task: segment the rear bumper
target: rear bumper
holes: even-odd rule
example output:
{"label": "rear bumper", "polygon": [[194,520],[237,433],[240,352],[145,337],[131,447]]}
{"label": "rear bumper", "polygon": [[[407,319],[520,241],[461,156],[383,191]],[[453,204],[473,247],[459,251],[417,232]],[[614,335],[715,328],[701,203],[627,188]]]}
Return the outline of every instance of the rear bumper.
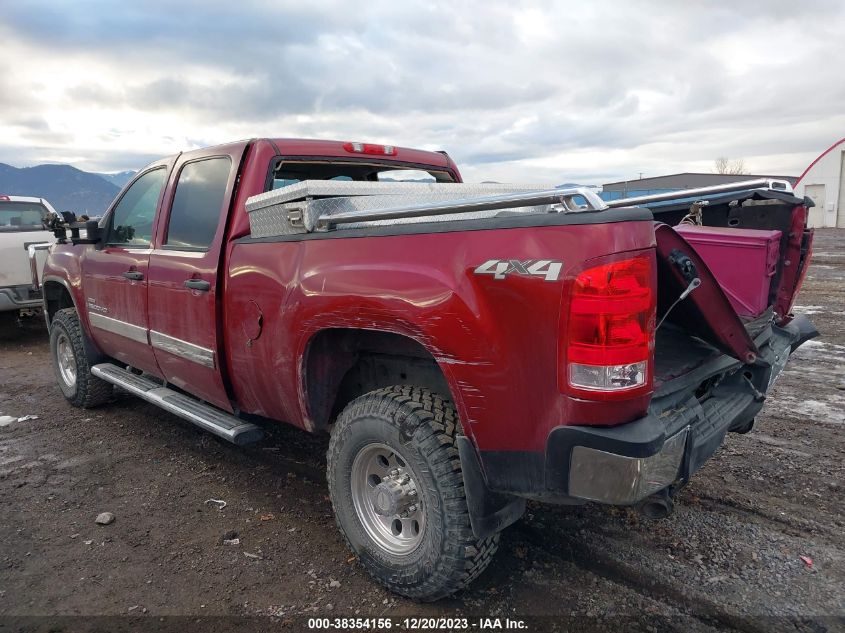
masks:
{"label": "rear bumper", "polygon": [[714,454],[730,430],[747,430],[764,403],[765,395],[784,366],[791,350],[818,333],[806,318],[798,317],[785,327],[773,326],[762,333],[756,340],[760,355],[756,363],[749,365],[723,358],[715,361],[711,375],[722,375],[721,379],[701,401],[694,394],[699,383],[682,385],[675,391],[664,389],[653,399],[646,417],[617,427],[560,426],[552,430],[547,439],[546,453],[481,452],[480,456],[488,486],[491,490],[544,500],[568,502],[591,501],[622,505],[634,504],[659,490],[684,484]]}
{"label": "rear bumper", "polygon": [[23,285],[0,288],[0,312],[24,309],[36,309],[42,307],[42,296],[40,291],[33,290],[30,285]]}

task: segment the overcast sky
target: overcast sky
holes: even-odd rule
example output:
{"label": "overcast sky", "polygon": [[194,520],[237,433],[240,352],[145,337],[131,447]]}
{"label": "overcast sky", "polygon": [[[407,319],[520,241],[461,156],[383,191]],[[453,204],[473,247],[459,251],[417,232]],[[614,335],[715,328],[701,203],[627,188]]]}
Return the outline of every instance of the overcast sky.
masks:
{"label": "overcast sky", "polygon": [[449,151],[468,180],[597,183],[684,171],[712,171],[715,157],[741,158],[752,173],[796,175],[820,152],[845,134],[845,3],[840,0],[729,0],[674,2],[599,1],[565,3],[468,1],[264,2],[115,2],[0,0],[0,161],[19,166],[62,161],[93,172],[136,169],[155,158],[183,150],[254,136],[297,136],[369,141]]}

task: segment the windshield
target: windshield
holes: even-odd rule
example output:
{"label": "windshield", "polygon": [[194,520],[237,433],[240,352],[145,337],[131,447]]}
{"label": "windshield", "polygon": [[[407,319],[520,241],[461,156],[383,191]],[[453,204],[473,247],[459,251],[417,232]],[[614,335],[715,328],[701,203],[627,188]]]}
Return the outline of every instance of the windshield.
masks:
{"label": "windshield", "polygon": [[0,201],[0,232],[16,232],[45,230],[44,224],[48,216],[48,211],[41,203],[35,202],[5,201]]}

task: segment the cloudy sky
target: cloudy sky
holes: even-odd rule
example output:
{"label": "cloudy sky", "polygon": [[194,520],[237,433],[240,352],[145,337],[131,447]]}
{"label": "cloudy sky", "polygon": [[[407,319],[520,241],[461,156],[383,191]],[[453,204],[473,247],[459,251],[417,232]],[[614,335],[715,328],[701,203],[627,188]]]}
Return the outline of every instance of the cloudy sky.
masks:
{"label": "cloudy sky", "polygon": [[715,157],[742,158],[753,173],[798,174],[821,151],[845,134],[845,4],[840,0],[784,0],[530,2],[459,1],[391,2],[383,1],[154,2],[0,0],[0,161],[19,166],[62,161],[93,172],[135,169],[155,158],[178,151],[253,136],[297,136],[369,141],[450,151],[468,181],[495,180],[596,183],[683,171],[712,171]]}

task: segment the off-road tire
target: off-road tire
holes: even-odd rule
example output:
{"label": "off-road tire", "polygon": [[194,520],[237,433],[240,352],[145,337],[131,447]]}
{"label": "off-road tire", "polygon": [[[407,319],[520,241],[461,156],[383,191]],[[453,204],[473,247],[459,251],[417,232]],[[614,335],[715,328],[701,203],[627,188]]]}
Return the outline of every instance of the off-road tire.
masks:
{"label": "off-road tire", "polygon": [[[327,456],[329,492],[337,523],[349,546],[364,567],[376,580],[395,593],[420,601],[433,601],[453,594],[466,586],[482,573],[491,561],[498,547],[499,534],[480,540],[474,537],[470,523],[459,456],[454,438],[462,431],[452,402],[426,389],[409,386],[393,386],[371,392],[353,401],[343,410],[334,426]],[[366,445],[383,444],[400,451],[414,474],[425,518],[422,540],[413,552],[398,556],[390,553],[368,535],[356,511],[352,497],[352,468],[356,456]]]}
{"label": "off-road tire", "polygon": [[[50,353],[57,382],[65,398],[74,406],[85,408],[95,407],[106,402],[112,398],[113,388],[111,384],[91,374],[91,368],[98,360],[86,351],[84,343],[84,335],[75,308],[66,308],[57,311],[50,324]],[[74,384],[69,385],[60,372],[57,351],[58,342],[63,335],[70,343],[76,368],[76,379]]]}

